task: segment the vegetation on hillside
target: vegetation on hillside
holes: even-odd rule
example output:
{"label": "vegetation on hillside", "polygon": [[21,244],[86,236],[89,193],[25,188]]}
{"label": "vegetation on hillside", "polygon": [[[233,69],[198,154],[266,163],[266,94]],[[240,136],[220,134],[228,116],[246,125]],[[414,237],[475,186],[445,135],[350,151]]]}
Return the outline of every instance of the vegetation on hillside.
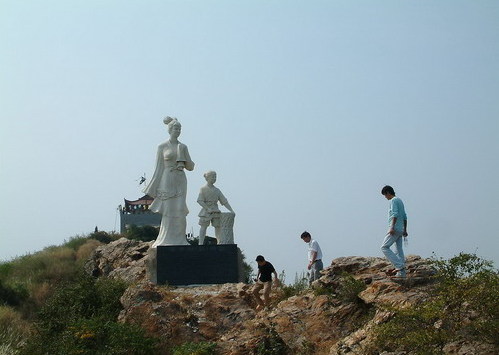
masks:
{"label": "vegetation on hillside", "polygon": [[52,246],[33,254],[23,256],[0,264],[0,333],[0,355],[73,354],[152,354],[156,341],[144,336],[143,330],[134,326],[117,322],[117,316],[121,308],[119,299],[127,286],[124,282],[104,278],[96,279],[83,273],[83,265],[93,250],[99,245],[119,239],[122,235],[97,231],[87,236],[78,236],[71,238],[60,246]]}
{"label": "vegetation on hillside", "polygon": [[414,354],[443,354],[443,346],[451,342],[463,340],[490,343],[499,346],[499,302],[499,273],[493,266],[491,262],[481,259],[475,255],[462,253],[448,260],[433,258],[433,264],[436,269],[438,282],[434,293],[428,301],[414,307],[402,310],[391,310],[397,313],[391,320],[377,327],[374,348],[389,351],[410,351]]}

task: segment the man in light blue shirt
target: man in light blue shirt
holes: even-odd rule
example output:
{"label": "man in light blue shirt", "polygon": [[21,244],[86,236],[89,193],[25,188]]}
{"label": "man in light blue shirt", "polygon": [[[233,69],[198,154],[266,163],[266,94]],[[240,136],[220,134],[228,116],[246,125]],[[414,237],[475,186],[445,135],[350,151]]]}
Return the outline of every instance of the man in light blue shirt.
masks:
{"label": "man in light blue shirt", "polygon": [[[390,201],[389,218],[389,229],[387,234],[384,239],[381,249],[382,251],[389,261],[393,264],[397,271],[396,277],[406,278],[405,259],[403,248],[403,238],[407,236],[407,214],[406,216],[404,205],[401,199],[395,196],[394,189],[388,185],[383,187],[381,193],[386,199]],[[395,243],[396,247],[396,254],[389,248]]]}

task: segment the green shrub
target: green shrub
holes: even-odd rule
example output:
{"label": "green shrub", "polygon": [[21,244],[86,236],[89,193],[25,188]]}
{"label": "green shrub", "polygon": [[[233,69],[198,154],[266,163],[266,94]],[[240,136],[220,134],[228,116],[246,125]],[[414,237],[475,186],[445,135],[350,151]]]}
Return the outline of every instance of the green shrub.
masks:
{"label": "green shrub", "polygon": [[51,282],[55,283],[66,280],[70,280],[74,275],[78,268],[75,262],[76,258],[75,252],[72,248],[66,247],[58,247],[52,246],[34,254],[30,254],[16,258],[10,262],[11,268],[6,279],[8,281],[16,281],[25,285],[34,284],[45,282]]}
{"label": "green shrub", "polygon": [[[8,263],[3,265],[0,278],[3,288],[12,290],[16,292],[10,294],[10,300],[8,304],[15,305],[22,313],[25,318],[30,319],[35,316],[37,307],[41,306],[52,293],[54,288],[59,284],[73,279],[80,267],[76,262],[76,253],[72,248],[51,246],[39,252],[18,257]],[[13,301],[12,297],[18,300]]]}
{"label": "green shrub", "polygon": [[53,332],[57,332],[67,328],[70,323],[82,318],[89,319],[93,317],[99,317],[111,321],[115,320],[122,308],[119,299],[126,288],[126,284],[122,281],[103,278],[97,280],[82,271],[75,278],[72,282],[68,282],[60,286],[39,312],[39,325],[44,331]]}
{"label": "green shrub", "polygon": [[238,254],[240,259],[240,263],[242,268],[243,282],[247,283],[251,283],[251,282],[253,270],[252,266],[246,261],[246,257],[244,253],[239,249],[238,250]]}
{"label": "green shrub", "polygon": [[142,329],[133,325],[116,323],[117,317],[122,308],[119,300],[127,286],[123,281],[102,278],[96,279],[80,271],[72,282],[67,282],[59,286],[40,311],[36,324],[38,333],[29,339],[26,346],[23,350],[23,354],[93,354],[153,354],[156,342],[152,339],[146,337]]}
{"label": "green shrub", "polygon": [[122,237],[122,235],[114,233],[110,233],[103,231],[97,231],[92,233],[91,233],[88,238],[90,239],[94,239],[102,243],[107,244],[118,239]]}
{"label": "green shrub", "polygon": [[144,242],[152,241],[156,239],[159,233],[159,228],[151,226],[141,226],[131,225],[126,232],[126,238],[133,240],[146,241]]}
{"label": "green shrub", "polygon": [[216,347],[217,347],[216,343],[210,342],[199,342],[197,343],[189,342],[173,348],[173,355],[217,355]]}
{"label": "green shrub", "polygon": [[86,243],[87,242],[89,238],[85,236],[76,236],[69,238],[69,240],[64,242],[63,247],[67,247],[72,249],[75,251],[77,251],[79,247]]}
{"label": "green shrub", "polygon": [[358,296],[360,292],[366,289],[366,285],[362,280],[358,280],[354,278],[351,274],[347,273],[342,273],[340,277],[340,285],[336,291],[337,295],[339,299],[345,302],[352,302],[357,303],[362,302]]}
{"label": "green shrub", "polygon": [[4,285],[3,281],[0,278],[0,304],[3,304],[11,306],[18,306],[22,304],[29,296],[28,292],[25,287],[21,284],[15,284],[14,286]]}
{"label": "green shrub", "polygon": [[298,350],[298,354],[303,355],[312,355],[316,353],[316,346],[311,342],[307,340],[304,340],[301,344]]}
{"label": "green shrub", "polygon": [[303,271],[299,276],[297,272],[295,275],[294,283],[290,285],[285,285],[285,272],[283,271],[279,276],[280,284],[284,286],[282,286],[282,295],[281,299],[283,300],[288,298],[299,294],[308,289],[309,284],[308,279]]}
{"label": "green shrub", "polygon": [[51,334],[46,334],[42,333],[32,338],[28,345],[23,349],[22,354],[31,355],[60,354],[77,354],[100,355],[123,354],[146,355],[155,353],[156,340],[144,336],[143,330],[139,326],[128,324],[123,324],[97,317],[87,319],[79,319],[72,322],[65,328],[59,332]]}
{"label": "green shrub", "polygon": [[460,338],[473,339],[479,341],[499,344],[497,336],[499,332],[499,305],[497,301],[499,297],[499,273],[492,268],[492,263],[481,259],[474,255],[462,253],[448,260],[438,259],[433,262],[437,272],[437,277],[440,281],[431,299],[424,303],[408,309],[398,311],[396,315],[388,322],[378,326],[375,332],[375,343],[381,350],[411,350],[417,354],[441,354],[444,344]]}
{"label": "green shrub", "polygon": [[13,264],[10,262],[0,262],[0,279],[5,279],[9,276],[12,271],[13,267]]}
{"label": "green shrub", "polygon": [[267,333],[259,342],[256,349],[256,355],[286,355],[290,354],[290,349],[285,343],[279,335],[273,326],[267,329]]}
{"label": "green shrub", "polygon": [[366,285],[362,280],[358,280],[354,278],[351,274],[344,272],[338,278],[338,286],[334,288],[330,287],[326,287],[320,286],[314,288],[314,295],[318,296],[321,295],[325,295],[335,297],[344,302],[363,303],[361,299],[358,297],[359,293],[366,289]]}
{"label": "green shrub", "polygon": [[461,253],[447,260],[433,256],[432,261],[433,266],[437,269],[437,277],[446,283],[452,283],[458,280],[467,278],[480,273],[493,271],[493,263],[490,261],[482,259],[474,254]]}

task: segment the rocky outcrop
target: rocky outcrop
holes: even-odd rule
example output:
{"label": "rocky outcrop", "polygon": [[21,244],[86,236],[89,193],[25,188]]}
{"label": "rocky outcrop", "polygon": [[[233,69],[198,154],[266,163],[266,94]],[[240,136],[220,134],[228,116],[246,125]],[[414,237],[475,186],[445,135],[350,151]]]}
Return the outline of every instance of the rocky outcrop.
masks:
{"label": "rocky outcrop", "polygon": [[[255,354],[264,349],[279,349],[272,354],[370,354],[373,327],[390,319],[393,307],[406,307],[426,300],[433,285],[433,271],[428,261],[417,256],[407,257],[408,277],[403,281],[391,278],[393,271],[385,259],[374,257],[344,257],[333,260],[332,264],[323,271],[323,275],[309,290],[287,298],[283,288],[273,289],[272,294],[272,306],[257,313],[252,293],[252,286],[243,283],[186,287],[173,287],[156,285],[149,282],[146,270],[149,244],[121,239],[106,246],[99,247],[87,263],[87,270],[95,275],[123,278],[133,283],[122,296],[121,301],[124,308],[119,317],[119,321],[139,325],[151,336],[156,337],[161,343],[161,354],[169,354],[173,346],[189,342],[209,341],[217,343],[218,353],[226,355],[238,355]],[[472,345],[464,343],[453,343],[446,346],[445,351],[449,354],[467,354],[464,349]],[[365,285],[358,291],[346,290],[345,277],[349,277],[354,285]]]}
{"label": "rocky outcrop", "polygon": [[142,281],[148,278],[147,271],[148,251],[153,242],[144,242],[123,238],[105,245],[97,247],[86,263],[84,267],[87,272],[97,277],[102,276],[122,279],[128,282],[137,282]]}

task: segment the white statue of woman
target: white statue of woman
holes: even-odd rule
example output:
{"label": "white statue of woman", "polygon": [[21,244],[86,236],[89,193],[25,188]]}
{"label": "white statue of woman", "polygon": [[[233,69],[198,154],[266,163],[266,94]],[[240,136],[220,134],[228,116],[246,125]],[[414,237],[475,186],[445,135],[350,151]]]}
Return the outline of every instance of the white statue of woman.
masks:
{"label": "white statue of woman", "polygon": [[161,213],[162,217],[159,234],[155,242],[153,243],[152,248],[165,245],[188,245],[186,237],[186,215],[189,213],[186,202],[187,186],[187,181],[184,169],[191,171],[194,169],[194,163],[190,158],[187,146],[178,141],[181,131],[181,126],[176,118],[166,117],[163,122],[168,125],[168,130],[170,137],[167,141],[159,145],[157,153],[157,159],[155,171],[151,180],[143,191],[155,199],[149,208],[154,212]]}

